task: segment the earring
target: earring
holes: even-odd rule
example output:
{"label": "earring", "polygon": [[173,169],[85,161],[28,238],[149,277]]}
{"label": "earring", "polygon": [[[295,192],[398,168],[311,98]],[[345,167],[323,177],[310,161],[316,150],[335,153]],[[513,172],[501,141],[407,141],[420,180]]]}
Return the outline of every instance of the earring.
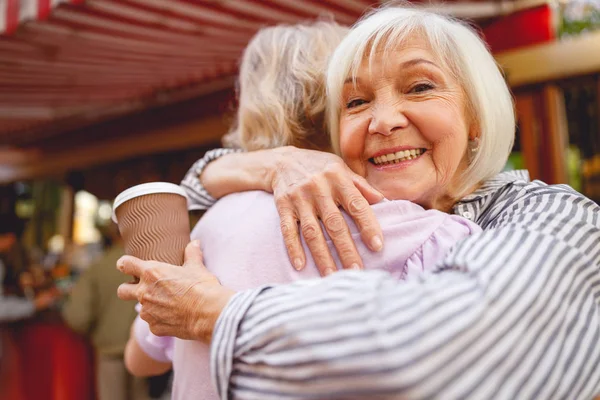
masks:
{"label": "earring", "polygon": [[475,157],[476,156],[478,151],[479,151],[480,141],[479,137],[475,137],[474,139],[470,139],[469,142],[468,146],[469,152],[469,161],[472,162]]}

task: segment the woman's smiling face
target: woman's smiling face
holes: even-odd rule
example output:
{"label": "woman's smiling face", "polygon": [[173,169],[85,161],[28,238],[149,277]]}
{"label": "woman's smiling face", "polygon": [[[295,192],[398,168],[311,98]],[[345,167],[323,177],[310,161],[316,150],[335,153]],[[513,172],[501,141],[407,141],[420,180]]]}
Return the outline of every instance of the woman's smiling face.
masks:
{"label": "woman's smiling face", "polygon": [[343,89],[340,118],[340,149],[343,159],[353,171],[366,178],[369,183],[384,194],[386,198],[410,200],[428,208],[434,208],[448,211],[458,194],[453,191],[468,164],[466,153],[470,127],[467,117],[467,102],[464,92],[451,72],[436,59],[424,40],[411,39],[392,51],[375,53],[371,67],[366,56],[357,72],[355,80],[347,79]]}

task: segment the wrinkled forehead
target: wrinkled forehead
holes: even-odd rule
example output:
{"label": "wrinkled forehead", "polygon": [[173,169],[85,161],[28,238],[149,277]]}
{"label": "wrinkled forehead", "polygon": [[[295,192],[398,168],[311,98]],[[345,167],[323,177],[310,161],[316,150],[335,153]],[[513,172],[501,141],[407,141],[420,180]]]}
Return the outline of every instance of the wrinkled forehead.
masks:
{"label": "wrinkled forehead", "polygon": [[425,32],[419,30],[415,30],[410,32],[384,32],[369,39],[362,48],[358,49],[346,74],[345,81],[351,81],[355,83],[358,76],[363,75],[371,76],[375,71],[383,71],[393,69],[400,62],[406,62],[412,59],[424,59],[434,64],[441,69],[455,76],[455,74],[444,54],[443,50],[433,44]]}

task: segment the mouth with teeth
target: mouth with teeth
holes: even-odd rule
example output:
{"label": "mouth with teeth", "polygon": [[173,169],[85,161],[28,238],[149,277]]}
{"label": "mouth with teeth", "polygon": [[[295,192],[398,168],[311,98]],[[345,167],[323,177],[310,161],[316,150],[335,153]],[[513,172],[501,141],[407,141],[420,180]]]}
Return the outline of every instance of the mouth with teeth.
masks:
{"label": "mouth with teeth", "polygon": [[416,159],[426,152],[426,149],[412,149],[408,150],[401,150],[396,152],[392,152],[387,154],[383,154],[369,159],[370,162],[377,166],[382,166],[396,164],[407,161],[411,160]]}

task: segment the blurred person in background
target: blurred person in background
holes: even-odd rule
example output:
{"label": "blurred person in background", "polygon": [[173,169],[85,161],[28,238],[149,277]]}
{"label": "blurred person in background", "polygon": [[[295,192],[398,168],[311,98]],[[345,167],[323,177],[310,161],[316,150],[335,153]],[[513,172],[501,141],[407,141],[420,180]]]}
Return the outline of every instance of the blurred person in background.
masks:
{"label": "blurred person in background", "polygon": [[59,296],[57,292],[53,290],[43,291],[29,298],[5,294],[5,286],[16,291],[17,285],[17,271],[24,267],[24,258],[19,248],[17,239],[20,229],[10,229],[10,227],[19,226],[15,221],[0,221],[0,389],[0,399],[12,399],[21,394],[20,370],[21,366],[16,343],[10,333],[2,329],[2,325],[32,317],[38,312],[46,309],[53,305]]}
{"label": "blurred person in background", "polygon": [[15,233],[11,232],[0,233],[0,323],[14,321],[27,318],[33,316],[36,311],[40,311],[48,308],[54,303],[58,296],[55,290],[44,291],[36,295],[31,299],[10,295],[4,295],[4,279],[6,275],[13,267],[10,263],[11,257],[10,255],[15,247],[17,240]]}
{"label": "blurred person in background", "polygon": [[120,237],[116,225],[112,224],[102,230],[106,248],[105,253],[80,276],[63,308],[62,315],[67,325],[76,332],[90,337],[96,351],[97,359],[97,387],[100,400],[140,400],[149,398],[146,380],[134,377],[126,370],[124,362],[124,353],[129,334],[130,327],[136,316],[135,302],[121,302],[115,294],[119,285],[128,280],[114,268],[115,263],[124,253]]}

